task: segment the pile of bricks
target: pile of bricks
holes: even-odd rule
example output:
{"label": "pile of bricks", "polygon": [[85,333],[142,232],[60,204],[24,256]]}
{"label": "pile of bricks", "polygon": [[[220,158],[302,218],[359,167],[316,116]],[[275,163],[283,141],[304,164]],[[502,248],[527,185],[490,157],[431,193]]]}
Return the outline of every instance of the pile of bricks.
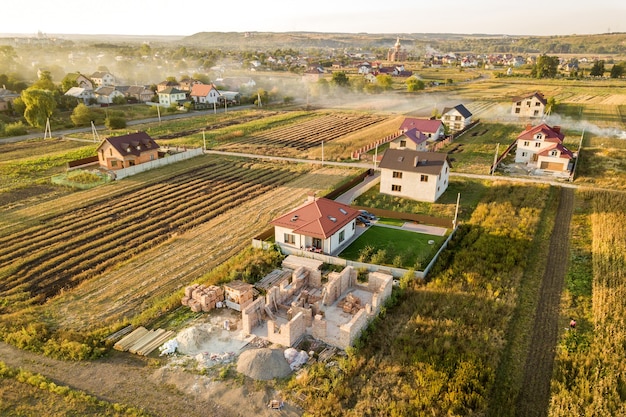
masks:
{"label": "pile of bricks", "polygon": [[196,284],[194,284],[185,288],[185,294],[181,301],[183,305],[190,307],[192,311],[197,312],[204,311],[202,312],[207,312],[215,308],[218,302],[224,302],[224,291],[221,287],[213,285],[207,286]]}
{"label": "pile of bricks", "polygon": [[357,297],[349,293],[344,300],[342,308],[344,312],[354,314],[359,311],[362,307],[360,298]]}

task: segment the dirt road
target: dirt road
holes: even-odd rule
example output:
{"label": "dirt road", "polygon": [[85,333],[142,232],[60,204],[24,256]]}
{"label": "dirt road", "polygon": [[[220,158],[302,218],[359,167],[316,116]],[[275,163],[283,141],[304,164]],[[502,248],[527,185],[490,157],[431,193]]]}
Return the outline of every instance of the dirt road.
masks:
{"label": "dirt road", "polygon": [[[268,402],[276,397],[276,393],[269,389],[255,389],[253,383],[238,384],[225,382],[213,381],[206,377],[188,372],[178,368],[159,366],[155,361],[127,353],[112,351],[109,357],[91,362],[66,362],[52,359],[21,350],[0,342],[0,360],[14,368],[19,368],[43,375],[58,384],[77,389],[112,403],[120,403],[140,408],[156,416],[169,417],[185,416],[190,417],[247,417],[253,415],[259,417],[275,416],[276,412],[267,408]],[[279,415],[290,417],[300,416],[302,411],[287,403]]]}
{"label": "dirt road", "polygon": [[564,283],[569,257],[569,228],[573,211],[574,197],[574,191],[570,188],[561,187],[560,198],[554,229],[550,239],[550,248],[546,267],[540,291],[540,297],[537,308],[528,357],[524,370],[524,377],[518,405],[516,415],[520,417],[547,417],[550,398],[550,383],[559,331],[559,309],[561,293]]}

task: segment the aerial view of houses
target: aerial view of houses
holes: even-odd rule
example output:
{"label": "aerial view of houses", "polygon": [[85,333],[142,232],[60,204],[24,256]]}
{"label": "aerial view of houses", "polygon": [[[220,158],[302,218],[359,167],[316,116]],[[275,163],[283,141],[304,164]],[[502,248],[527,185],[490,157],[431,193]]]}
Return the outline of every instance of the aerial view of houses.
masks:
{"label": "aerial view of houses", "polygon": [[[186,6],[147,8],[138,15],[106,3],[98,12],[103,23],[110,7],[134,29],[148,20],[161,35],[0,35],[0,287],[1,415],[76,415],[191,416],[219,415],[354,416],[538,416],[623,415],[624,282],[626,161],[623,151],[626,135],[626,35],[616,32],[588,35],[531,36],[492,34],[459,35],[449,21],[457,12],[451,8],[438,22],[441,34],[418,33],[401,16],[414,14],[414,5],[398,4],[363,30],[386,26],[387,33],[347,32],[361,18],[343,19],[337,32],[220,31],[215,28],[255,7],[191,3]],[[203,28],[190,35],[165,34],[170,19],[181,32],[204,20]],[[259,22],[276,18],[257,11]],[[479,15],[464,13],[462,23]]]}

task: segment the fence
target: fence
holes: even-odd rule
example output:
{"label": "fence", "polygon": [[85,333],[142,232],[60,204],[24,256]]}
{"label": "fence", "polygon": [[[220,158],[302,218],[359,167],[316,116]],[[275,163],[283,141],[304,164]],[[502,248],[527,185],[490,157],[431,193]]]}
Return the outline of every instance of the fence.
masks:
{"label": "fence", "polygon": [[[306,258],[313,259],[329,264],[341,266],[351,266],[357,269],[365,269],[371,272],[380,272],[389,274],[395,277],[401,277],[410,271],[406,269],[383,265],[379,265],[349,260],[324,254],[320,254],[302,250],[278,244],[282,253],[286,255],[294,255]],[[424,279],[430,271],[443,250],[445,250],[457,230],[455,227],[423,271],[414,271],[414,277]],[[261,248],[266,250],[273,246],[273,243],[266,241],[262,241],[255,238],[252,242],[252,246],[256,248]]]}
{"label": "fence", "polygon": [[400,131],[393,134],[389,135],[382,139],[380,139],[355,151],[353,151],[351,156],[353,160],[361,160],[361,154],[366,153],[378,146],[385,144],[392,141],[401,135],[403,133]]}
{"label": "fence", "polygon": [[204,154],[202,148],[198,148],[171,155],[152,161],[114,171],[113,174],[116,180],[118,180],[152,169],[164,166]]}

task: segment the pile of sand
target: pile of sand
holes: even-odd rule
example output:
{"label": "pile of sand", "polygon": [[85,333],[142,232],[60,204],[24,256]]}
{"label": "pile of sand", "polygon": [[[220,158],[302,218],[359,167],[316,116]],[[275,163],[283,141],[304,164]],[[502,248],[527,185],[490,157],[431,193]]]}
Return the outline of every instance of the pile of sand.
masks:
{"label": "pile of sand", "polygon": [[201,351],[211,338],[212,326],[209,324],[205,324],[187,328],[180,332],[176,337],[178,344],[178,352],[186,354],[195,354]]}
{"label": "pile of sand", "polygon": [[260,348],[262,349],[253,349],[244,351],[239,357],[237,364],[237,371],[256,380],[270,380],[276,378],[283,378],[288,376],[292,371],[290,366],[285,357],[282,349]]}

